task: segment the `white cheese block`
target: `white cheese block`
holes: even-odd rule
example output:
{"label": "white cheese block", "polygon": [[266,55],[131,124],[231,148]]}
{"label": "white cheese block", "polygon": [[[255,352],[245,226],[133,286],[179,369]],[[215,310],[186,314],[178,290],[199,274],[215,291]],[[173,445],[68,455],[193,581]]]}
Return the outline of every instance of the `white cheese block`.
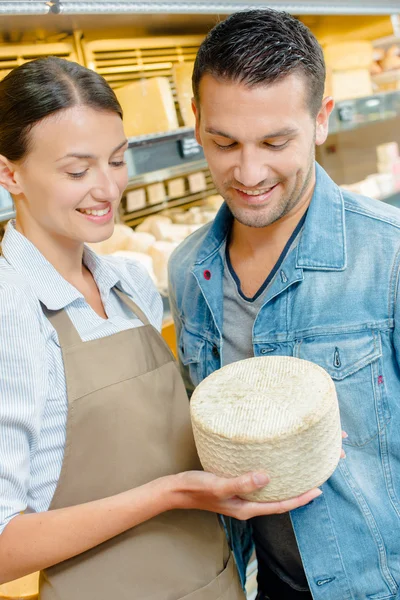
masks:
{"label": "white cheese block", "polygon": [[196,225],[192,224],[172,224],[156,223],[153,228],[154,234],[157,239],[158,240],[179,243],[181,242],[195,231],[201,226],[200,224]]}
{"label": "white cheese block", "polygon": [[352,99],[367,96],[373,94],[373,87],[369,69],[353,69],[355,70],[333,71],[331,78],[332,95],[336,101],[343,100]]}
{"label": "white cheese block", "polygon": [[177,246],[179,244],[162,241],[158,241],[149,249],[149,253],[153,260],[153,265],[158,287],[161,290],[166,290],[168,286],[168,261],[173,251]]}
{"label": "white cheese block", "polygon": [[326,63],[330,68],[336,71],[355,69],[369,68],[373,60],[373,48],[371,42],[362,40],[363,41],[357,41],[343,42],[327,45],[324,49],[324,55]]}
{"label": "white cheese block", "polygon": [[185,180],[182,178],[176,178],[167,182],[168,196],[170,198],[177,198],[185,195]]}
{"label": "white cheese block", "polygon": [[189,188],[191,193],[196,193],[207,190],[207,186],[205,173],[201,171],[202,172],[193,173],[188,176]]}
{"label": "white cheese block", "polygon": [[147,190],[148,204],[152,205],[164,202],[166,199],[166,190],[163,182],[159,182],[154,184],[147,186]]}
{"label": "white cheese block", "polygon": [[204,469],[220,476],[233,477],[252,471],[265,471],[271,478],[270,483],[262,489],[244,497],[256,501],[274,501],[294,497],[325,482],[335,470],[340,457],[342,442],[338,403],[334,384],[328,373],[316,364],[296,358],[276,356],[272,357],[258,357],[236,362],[222,368],[203,380],[194,392],[190,404],[193,429],[198,453]]}
{"label": "white cheese block", "polygon": [[127,212],[131,212],[146,207],[146,196],[145,189],[141,188],[127,192],[126,197],[126,208]]}
{"label": "white cheese block", "polygon": [[169,81],[166,77],[157,77],[145,79],[145,78],[116,89],[115,92],[123,110],[123,119],[125,132],[128,137],[173,130],[178,128],[178,122],[174,100]]}

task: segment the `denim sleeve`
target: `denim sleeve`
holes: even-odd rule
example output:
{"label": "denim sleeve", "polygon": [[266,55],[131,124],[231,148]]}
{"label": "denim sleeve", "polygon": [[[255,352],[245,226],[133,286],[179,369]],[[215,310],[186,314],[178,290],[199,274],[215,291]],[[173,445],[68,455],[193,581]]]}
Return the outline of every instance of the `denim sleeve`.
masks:
{"label": "denim sleeve", "polygon": [[393,341],[396,357],[397,363],[400,367],[400,249],[398,252],[397,260],[398,264],[396,265],[395,274],[395,284],[391,286],[393,291],[393,310],[394,320]]}
{"label": "denim sleeve", "polygon": [[176,288],[174,282],[174,269],[173,262],[170,260],[169,267],[169,280],[168,285],[170,308],[174,323],[175,329],[178,352],[178,362],[180,370],[185,386],[189,398],[189,400],[194,390],[194,386],[190,378],[188,367],[185,367],[179,357],[179,343],[182,326],[182,320],[180,316],[181,312],[176,299]]}

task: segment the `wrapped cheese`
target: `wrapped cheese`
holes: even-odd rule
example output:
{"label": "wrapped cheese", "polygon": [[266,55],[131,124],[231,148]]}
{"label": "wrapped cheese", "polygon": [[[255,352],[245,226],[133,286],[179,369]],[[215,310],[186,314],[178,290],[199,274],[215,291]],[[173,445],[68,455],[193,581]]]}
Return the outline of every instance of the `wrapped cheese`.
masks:
{"label": "wrapped cheese", "polygon": [[125,132],[128,137],[173,130],[178,128],[178,122],[173,95],[170,86],[169,80],[165,77],[154,77],[130,83],[122,87],[115,90],[116,95],[122,107],[124,115],[124,126]]}
{"label": "wrapped cheese", "polygon": [[220,476],[233,477],[252,471],[263,471],[270,475],[270,482],[265,488],[246,495],[246,499],[257,501],[276,501],[294,497],[322,484],[331,476],[339,461],[342,443],[338,401],[333,381],[327,372],[316,364],[292,357],[276,356],[251,358],[233,363],[215,372],[201,382],[192,395],[190,406],[194,435],[199,456],[204,469]]}
{"label": "wrapped cheese", "polygon": [[195,127],[195,119],[191,104],[192,104],[192,98],[193,94],[192,89],[192,78],[194,62],[181,62],[173,65],[172,72],[177,94],[178,100],[181,113],[185,126],[191,127]]}

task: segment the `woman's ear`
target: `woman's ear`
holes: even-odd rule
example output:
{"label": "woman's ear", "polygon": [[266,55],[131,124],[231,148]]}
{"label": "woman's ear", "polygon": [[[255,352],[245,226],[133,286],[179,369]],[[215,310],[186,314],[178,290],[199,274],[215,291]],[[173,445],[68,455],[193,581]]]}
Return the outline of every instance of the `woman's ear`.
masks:
{"label": "woman's ear", "polygon": [[22,193],[21,187],[18,183],[16,179],[16,165],[5,157],[0,154],[0,185],[6,189],[10,194],[14,195],[18,195]]}

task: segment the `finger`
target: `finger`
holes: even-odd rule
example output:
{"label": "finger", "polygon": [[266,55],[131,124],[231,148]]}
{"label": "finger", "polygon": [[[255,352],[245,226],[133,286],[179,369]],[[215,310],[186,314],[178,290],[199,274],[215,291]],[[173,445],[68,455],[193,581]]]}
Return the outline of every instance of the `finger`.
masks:
{"label": "finger", "polygon": [[228,498],[234,496],[239,496],[250,493],[267,485],[270,479],[266,473],[260,472],[255,472],[229,479],[223,478],[219,478],[218,493],[220,497]]}
{"label": "finger", "polygon": [[307,504],[322,494],[322,491],[319,489],[313,489],[297,497],[282,501],[276,502],[267,503],[266,510],[269,511],[263,514],[278,514],[290,511]]}
{"label": "finger", "polygon": [[348,434],[344,431],[342,431],[342,438],[344,439],[348,438]]}
{"label": "finger", "polygon": [[340,457],[342,458],[346,458],[346,454],[344,450],[342,448]]}

